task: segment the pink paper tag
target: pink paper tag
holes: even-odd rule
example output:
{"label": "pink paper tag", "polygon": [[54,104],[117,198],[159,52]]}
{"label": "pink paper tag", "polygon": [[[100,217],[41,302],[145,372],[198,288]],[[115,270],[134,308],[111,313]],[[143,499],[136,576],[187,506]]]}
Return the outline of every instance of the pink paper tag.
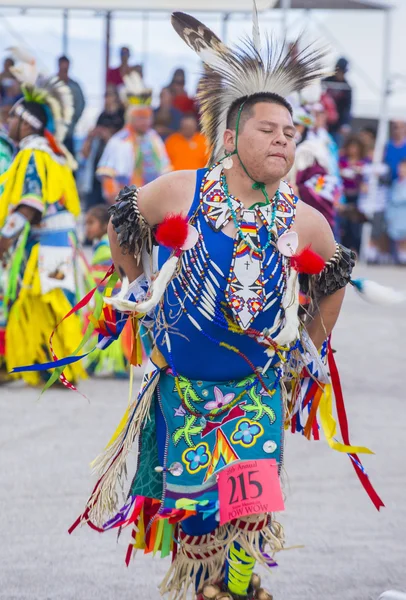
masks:
{"label": "pink paper tag", "polygon": [[237,464],[231,464],[218,474],[218,484],[220,511],[220,526],[234,519],[244,517],[249,515],[283,511],[284,507],[283,497],[279,479],[277,463],[275,459],[261,459],[250,461],[243,461]]}

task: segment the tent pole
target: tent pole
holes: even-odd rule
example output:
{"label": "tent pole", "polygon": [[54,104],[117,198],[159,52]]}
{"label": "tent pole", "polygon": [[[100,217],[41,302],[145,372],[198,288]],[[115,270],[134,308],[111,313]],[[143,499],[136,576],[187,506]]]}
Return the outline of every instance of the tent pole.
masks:
{"label": "tent pole", "polygon": [[69,31],[68,32],[69,26],[69,12],[66,8],[63,12],[63,23],[62,44],[62,53],[65,57],[66,56],[68,55]]}
{"label": "tent pole", "polygon": [[142,16],[142,56],[143,76],[145,77],[147,59],[148,59],[149,34],[149,11],[143,11]]}
{"label": "tent pole", "polygon": [[[390,74],[392,26],[392,9],[388,8],[384,13],[384,28],[383,51],[382,77],[380,107],[377,135],[373,159],[373,168],[369,177],[368,184],[368,211],[372,215],[375,211],[378,202],[379,186],[379,165],[383,162],[385,147],[388,135],[389,117],[389,99],[391,91],[391,81]],[[367,260],[367,253],[368,239],[370,235],[368,228],[364,226],[363,229],[360,254],[362,262]]]}
{"label": "tent pole", "polygon": [[111,35],[111,31],[112,11],[107,11],[105,17],[105,83],[107,88],[107,78],[108,72],[110,65],[110,53]]}
{"label": "tent pole", "polygon": [[392,9],[387,9],[384,14],[385,15],[384,28],[383,54],[382,77],[381,89],[380,114],[374,157],[374,163],[382,162],[387,137],[389,120],[389,99],[391,91],[390,69],[391,55],[392,20]]}
{"label": "tent pole", "polygon": [[230,13],[223,13],[222,16],[222,41],[227,44],[227,40],[228,28],[227,26],[230,15]]}
{"label": "tent pole", "polygon": [[288,21],[289,13],[291,6],[291,0],[281,0],[282,18],[282,24],[283,38],[285,39],[287,38],[288,28]]}

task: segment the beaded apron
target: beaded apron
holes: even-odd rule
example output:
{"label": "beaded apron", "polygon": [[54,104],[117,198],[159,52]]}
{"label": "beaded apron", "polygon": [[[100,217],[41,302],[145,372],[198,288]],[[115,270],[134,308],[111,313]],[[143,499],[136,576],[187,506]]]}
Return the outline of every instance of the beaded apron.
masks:
{"label": "beaded apron", "polygon": [[[173,296],[167,296],[165,307],[167,350],[164,354],[170,367],[162,371],[155,395],[154,422],[146,425],[143,437],[156,439],[156,451],[153,443],[148,445],[154,456],[140,456],[140,470],[151,473],[153,467],[159,467],[153,478],[158,483],[155,497],[162,497],[164,509],[175,508],[177,501],[187,498],[196,501],[209,501],[215,507],[218,499],[216,475],[221,469],[235,461],[266,458],[274,458],[282,464],[284,412],[279,382],[283,375],[277,361],[261,378],[255,371],[258,364],[251,363],[251,375],[235,377],[226,381],[209,381],[184,375],[181,353],[174,357],[169,344],[181,344],[184,353],[194,352],[203,358],[216,341],[207,331],[206,319],[220,326],[222,317],[224,329],[217,332],[220,345],[233,327],[246,332],[243,336],[236,334],[237,344],[248,335],[255,337],[250,327],[254,320],[266,311],[268,303],[275,306],[266,322],[272,326],[284,319],[279,307],[285,288],[283,258],[273,246],[266,252],[251,252],[248,243],[224,238],[220,231],[233,218],[221,182],[222,166],[217,165],[205,173],[200,186],[199,204],[194,207],[194,223],[200,235],[198,245],[183,255],[181,271],[171,284]],[[274,213],[273,242],[288,229],[294,218],[296,199],[288,185],[282,183]],[[250,236],[258,245],[260,237],[258,218],[265,227],[261,233],[269,232],[271,205],[260,205],[248,211],[237,198],[231,197],[233,211],[245,220],[240,227],[250,224]],[[222,236],[215,243],[219,246],[233,244],[232,261],[216,264],[220,257],[206,249],[210,229]],[[172,330],[175,326],[183,334],[191,320],[200,333],[200,345],[179,336]],[[132,495],[146,495],[141,477],[136,477],[131,490]],[[182,307],[183,326],[176,320],[177,304]],[[255,342],[263,361],[267,360],[264,350]],[[204,236],[202,220],[210,225]],[[230,344],[225,356],[233,358]],[[230,275],[223,275],[226,265]],[[274,272],[278,274],[275,280],[271,278]],[[256,360],[251,353],[247,357]],[[207,361],[214,359],[208,354]]]}

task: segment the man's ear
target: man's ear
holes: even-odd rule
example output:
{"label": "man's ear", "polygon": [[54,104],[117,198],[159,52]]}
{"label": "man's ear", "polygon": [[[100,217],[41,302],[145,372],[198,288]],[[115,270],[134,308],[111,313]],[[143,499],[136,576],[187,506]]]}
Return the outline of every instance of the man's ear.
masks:
{"label": "man's ear", "polygon": [[230,153],[234,152],[235,148],[235,131],[228,129],[225,130],[223,138],[224,142],[224,146],[226,153]]}

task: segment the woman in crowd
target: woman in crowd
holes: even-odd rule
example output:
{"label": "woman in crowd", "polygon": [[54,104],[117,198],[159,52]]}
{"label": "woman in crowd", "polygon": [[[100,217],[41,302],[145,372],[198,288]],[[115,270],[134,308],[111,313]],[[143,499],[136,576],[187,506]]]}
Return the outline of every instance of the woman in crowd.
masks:
{"label": "woman in crowd", "polygon": [[180,127],[180,123],[182,115],[181,111],[173,106],[173,97],[169,88],[163,88],[160,95],[160,105],[154,111],[154,128],[164,141],[170,135],[178,131]]}
{"label": "woman in crowd", "polygon": [[189,97],[185,88],[186,81],[185,78],[185,72],[183,68],[178,68],[174,72],[169,88],[173,98],[173,107],[177,109],[183,113],[188,113],[196,111],[195,103],[193,99]]}

